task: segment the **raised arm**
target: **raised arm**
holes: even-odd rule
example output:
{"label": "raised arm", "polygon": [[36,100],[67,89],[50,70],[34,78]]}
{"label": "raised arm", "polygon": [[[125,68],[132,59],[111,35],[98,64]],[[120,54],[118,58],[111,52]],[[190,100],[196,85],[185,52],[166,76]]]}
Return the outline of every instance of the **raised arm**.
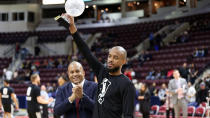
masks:
{"label": "raised arm", "polygon": [[77,31],[77,29],[74,22],[74,18],[70,16],[67,16],[70,23],[70,27],[69,28],[70,32],[72,35],[76,44],[78,45],[76,46],[80,49],[79,50],[83,55],[84,56],[88,63],[95,73],[97,75],[99,74],[99,70],[103,67],[103,64],[98,61],[96,57],[92,54],[88,46],[83,39],[82,39]]}

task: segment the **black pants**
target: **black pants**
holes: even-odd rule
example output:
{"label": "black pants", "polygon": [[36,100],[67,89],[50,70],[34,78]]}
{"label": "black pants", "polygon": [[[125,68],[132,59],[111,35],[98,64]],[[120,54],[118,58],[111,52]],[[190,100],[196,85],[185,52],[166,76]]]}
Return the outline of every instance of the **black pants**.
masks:
{"label": "black pants", "polygon": [[171,109],[166,110],[166,118],[170,118],[170,111],[172,114],[172,118],[175,118],[175,115],[174,108],[169,108]]}
{"label": "black pants", "polygon": [[29,118],[41,118],[41,116],[40,112],[28,112],[28,114]]}
{"label": "black pants", "polygon": [[59,118],[61,117],[55,114],[53,114],[53,118]]}
{"label": "black pants", "polygon": [[143,118],[150,118],[150,115],[149,117],[150,113],[148,112],[142,112],[143,116]]}
{"label": "black pants", "polygon": [[42,105],[43,109],[42,110],[42,118],[48,118],[48,105]]}

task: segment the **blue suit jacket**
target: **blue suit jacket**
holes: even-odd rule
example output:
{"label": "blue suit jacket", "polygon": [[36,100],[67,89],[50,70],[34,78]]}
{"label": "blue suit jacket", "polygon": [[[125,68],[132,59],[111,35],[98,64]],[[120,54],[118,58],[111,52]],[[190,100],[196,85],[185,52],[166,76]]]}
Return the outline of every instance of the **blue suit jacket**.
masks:
{"label": "blue suit jacket", "polygon": [[[72,103],[69,102],[68,97],[70,97],[72,93],[72,86],[71,81],[63,86],[58,88],[56,95],[56,99],[54,109],[55,114],[61,116],[59,115],[64,115],[64,118],[76,118],[77,116],[76,109],[76,105],[75,101]],[[93,82],[86,80],[85,81],[83,87],[83,91],[84,95],[82,99],[80,100],[79,105],[79,112],[80,118],[91,118],[94,109],[95,99],[94,100],[97,90],[97,84]]]}

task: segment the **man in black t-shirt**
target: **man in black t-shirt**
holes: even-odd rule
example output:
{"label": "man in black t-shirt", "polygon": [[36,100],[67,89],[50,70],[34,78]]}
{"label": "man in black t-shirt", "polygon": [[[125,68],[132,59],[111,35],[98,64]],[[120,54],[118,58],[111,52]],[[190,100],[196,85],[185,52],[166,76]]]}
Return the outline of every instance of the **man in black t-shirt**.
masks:
{"label": "man in black t-shirt", "polygon": [[13,90],[9,85],[9,80],[4,80],[4,87],[1,88],[0,93],[0,108],[3,104],[4,114],[4,118],[9,117],[7,118],[11,118],[12,117],[11,112],[12,99],[14,101],[16,108],[17,111],[19,108],[18,103]]}
{"label": "man in black t-shirt", "polygon": [[120,46],[116,46],[110,49],[109,52],[107,60],[107,66],[105,66],[100,62],[98,60],[95,56],[93,56],[89,48],[85,42],[82,39],[77,31],[77,29],[74,23],[74,18],[67,15],[70,25],[69,29],[74,39],[74,40],[78,47],[80,52],[81,52],[87,61],[89,65],[93,70],[97,77],[98,81],[97,101],[96,102],[94,111],[93,116],[93,118],[133,118],[134,111],[134,107],[135,93],[136,95],[135,89],[133,84],[121,71],[123,65],[126,64],[127,58],[127,54],[126,50],[122,47]]}
{"label": "man in black t-shirt", "polygon": [[48,104],[52,102],[54,100],[51,98],[47,101],[41,97],[40,92],[40,87],[39,89],[40,82],[40,78],[38,74],[33,74],[31,77],[31,79],[32,85],[29,86],[27,90],[26,96],[27,104],[27,110],[29,118],[41,118],[40,108],[40,104]]}

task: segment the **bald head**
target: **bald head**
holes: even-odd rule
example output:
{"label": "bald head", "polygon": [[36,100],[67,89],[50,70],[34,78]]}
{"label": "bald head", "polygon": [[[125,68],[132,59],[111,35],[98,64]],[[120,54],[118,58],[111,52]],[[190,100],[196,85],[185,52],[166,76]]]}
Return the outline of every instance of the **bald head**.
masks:
{"label": "bald head", "polygon": [[75,84],[79,84],[84,80],[85,74],[84,70],[82,66],[79,62],[75,61],[73,61],[73,62],[69,64],[68,69],[68,76],[71,82]]}
{"label": "bald head", "polygon": [[121,70],[123,65],[126,63],[127,59],[127,53],[125,49],[123,47],[119,46],[116,46],[112,48],[109,50],[109,53],[107,61],[107,66],[108,68],[110,73],[113,74],[121,74]]}
{"label": "bald head", "polygon": [[74,61],[70,63],[68,67],[68,70],[75,67],[80,68],[83,70],[83,69],[82,65],[78,62],[76,61]]}
{"label": "bald head", "polygon": [[115,51],[120,55],[118,56],[122,57],[122,59],[127,59],[127,51],[121,46],[116,46],[112,48],[109,50],[109,52],[114,51]]}

